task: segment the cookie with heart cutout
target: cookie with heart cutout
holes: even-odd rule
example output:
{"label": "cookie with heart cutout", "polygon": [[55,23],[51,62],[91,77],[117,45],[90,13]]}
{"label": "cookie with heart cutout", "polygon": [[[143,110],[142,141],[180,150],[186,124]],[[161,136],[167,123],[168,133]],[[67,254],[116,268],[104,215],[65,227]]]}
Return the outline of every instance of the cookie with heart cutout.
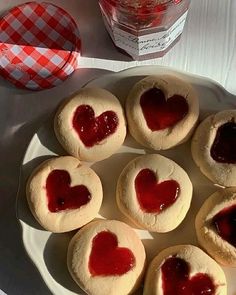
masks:
{"label": "cookie with heart cutout", "polygon": [[78,158],[83,161],[94,162],[107,158],[117,151],[124,141],[126,134],[126,125],[122,107],[118,99],[111,93],[104,89],[96,88],[83,88],[78,92],[64,102],[58,110],[55,116],[54,123],[54,128],[56,136],[58,140],[66,151],[71,155]]}
{"label": "cookie with heart cutout", "polygon": [[122,172],[118,180],[116,192],[116,198],[119,209],[131,220],[137,225],[150,231],[163,233],[168,232],[176,228],[184,219],[189,209],[192,197],[192,184],[186,172],[178,165],[173,161],[163,156],[156,154],[149,154],[137,158],[128,163]]}
{"label": "cookie with heart cutout", "polygon": [[66,156],[62,157],[56,157],[45,161],[34,170],[28,180],[26,188],[26,194],[30,210],[36,219],[46,230],[57,233],[65,232],[74,230],[83,226],[95,218],[100,208],[102,201],[103,193],[101,181],[95,172],[89,167],[81,165],[79,160],[70,156]]}
{"label": "cookie with heart cutout", "polygon": [[87,294],[94,295],[110,295],[114,294],[125,295],[130,294],[136,290],[140,285],[143,277],[146,256],[144,247],[141,241],[133,229],[124,223],[119,221],[111,220],[94,221],[82,228],[72,239],[69,245],[67,258],[68,268],[71,275],[75,281]]}
{"label": "cookie with heart cutout", "polygon": [[198,240],[200,244],[216,261],[225,266],[230,267],[236,267],[236,188],[223,189],[212,194],[205,202],[199,211],[196,217],[195,223]]}
{"label": "cookie with heart cutout", "polygon": [[199,115],[199,103],[197,95],[190,84],[177,77],[166,75],[162,75],[160,76],[149,76],[138,82],[131,90],[126,101],[126,111],[129,130],[131,134],[138,142],[147,147],[156,150],[165,150],[185,142],[191,135],[197,122]]}
{"label": "cookie with heart cutout", "polygon": [[146,276],[144,290],[144,295],[160,295],[158,294],[167,295],[173,294],[184,295],[191,295],[189,294],[200,295],[204,294],[213,295],[227,295],[227,282],[223,271],[217,263],[198,247],[190,245],[179,245],[177,246],[170,247],[160,252],[153,260],[149,266]]}
{"label": "cookie with heart cutout", "polygon": [[196,131],[193,137],[191,146],[192,156],[196,164],[200,169],[203,174],[216,184],[227,187],[236,186],[236,110],[225,110],[212,115],[211,115],[201,122]]}

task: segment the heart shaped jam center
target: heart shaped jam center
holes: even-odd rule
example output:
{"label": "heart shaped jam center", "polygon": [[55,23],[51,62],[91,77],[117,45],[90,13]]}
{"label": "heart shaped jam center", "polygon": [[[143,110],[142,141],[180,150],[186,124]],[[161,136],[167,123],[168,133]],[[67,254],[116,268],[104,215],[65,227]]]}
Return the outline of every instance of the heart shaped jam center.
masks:
{"label": "heart shaped jam center", "polygon": [[100,116],[96,117],[94,111],[92,107],[88,105],[80,105],[76,110],[73,117],[72,122],[73,127],[77,132],[81,140],[86,147],[92,147],[98,144],[116,131],[119,121],[117,116],[115,112],[111,111],[107,111],[101,114]]}
{"label": "heart shaped jam center", "polygon": [[236,247],[236,205],[234,205],[220,211],[218,214],[213,217],[212,222],[213,225],[216,231],[221,237],[223,239],[235,247]]}
{"label": "heart shaped jam center", "polygon": [[197,274],[190,278],[190,265],[183,259],[174,256],[167,259],[164,263],[161,268],[162,274],[162,281],[163,295],[214,295],[216,287],[215,286],[212,279],[208,275],[201,273]]}
{"label": "heart shaped jam center", "polygon": [[232,164],[236,164],[236,123],[232,122],[228,122],[218,128],[215,139],[211,148],[211,156],[216,162]]}
{"label": "heart shaped jam center", "polygon": [[135,263],[135,259],[134,255],[131,250],[127,248],[123,248],[118,246],[118,242],[117,237],[115,234],[108,231],[104,231],[97,234],[93,239],[92,244],[92,248],[89,260],[89,270],[92,276],[120,276],[128,272],[134,267]]}
{"label": "heart shaped jam center", "polygon": [[71,187],[71,180],[70,176],[68,172],[63,170],[53,170],[48,176],[46,182],[46,190],[48,201],[48,208],[50,212],[56,212],[68,209],[77,209],[86,204],[90,201],[91,195],[89,191],[86,186],[82,185]]}
{"label": "heart shaped jam center", "polygon": [[189,110],[188,104],[185,98],[179,95],[175,95],[167,99],[165,97],[164,93],[160,89],[156,88],[151,88],[142,95],[140,99],[140,104],[147,124],[149,128],[153,131],[157,131],[172,127],[181,121],[187,114]]}
{"label": "heart shaped jam center", "polygon": [[169,180],[159,183],[154,172],[149,169],[142,169],[138,174],[135,179],[135,188],[138,201],[143,211],[149,213],[159,213],[170,206],[175,202],[179,195],[180,189],[179,184],[173,180]]}

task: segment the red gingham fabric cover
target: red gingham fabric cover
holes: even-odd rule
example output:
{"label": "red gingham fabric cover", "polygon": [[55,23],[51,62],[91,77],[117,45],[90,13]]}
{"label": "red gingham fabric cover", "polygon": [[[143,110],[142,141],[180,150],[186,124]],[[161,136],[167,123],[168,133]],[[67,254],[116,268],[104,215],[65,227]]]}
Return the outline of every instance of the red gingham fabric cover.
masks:
{"label": "red gingham fabric cover", "polygon": [[30,2],[11,9],[0,21],[0,74],[6,79],[10,81],[18,87],[36,90],[49,88],[59,84],[64,80],[75,70],[80,52],[81,43],[77,26],[71,16],[62,9],[54,5],[47,3],[40,3]]}

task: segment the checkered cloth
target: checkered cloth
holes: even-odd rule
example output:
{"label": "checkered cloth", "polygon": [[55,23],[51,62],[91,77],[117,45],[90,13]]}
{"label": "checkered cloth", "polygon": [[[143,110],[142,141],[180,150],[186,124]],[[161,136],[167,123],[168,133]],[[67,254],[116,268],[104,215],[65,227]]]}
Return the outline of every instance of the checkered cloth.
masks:
{"label": "checkered cloth", "polygon": [[7,13],[0,21],[0,74],[5,78],[13,83],[18,87],[36,90],[52,87],[60,83],[68,77],[76,68],[81,45],[78,29],[73,19],[63,9],[48,3],[40,3],[30,2],[14,8]]}

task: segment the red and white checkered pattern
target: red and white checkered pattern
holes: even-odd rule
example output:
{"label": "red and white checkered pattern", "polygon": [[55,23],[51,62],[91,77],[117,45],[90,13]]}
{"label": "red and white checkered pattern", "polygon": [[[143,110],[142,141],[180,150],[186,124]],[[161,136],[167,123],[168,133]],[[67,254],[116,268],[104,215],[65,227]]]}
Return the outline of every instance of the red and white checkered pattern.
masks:
{"label": "red and white checkered pattern", "polygon": [[13,83],[18,87],[36,90],[49,88],[59,84],[69,76],[74,71],[77,66],[77,61],[80,54],[81,43],[77,26],[71,16],[62,9],[54,5],[47,3],[40,3],[30,2],[14,8],[7,13],[0,21],[0,74],[5,78]]}

